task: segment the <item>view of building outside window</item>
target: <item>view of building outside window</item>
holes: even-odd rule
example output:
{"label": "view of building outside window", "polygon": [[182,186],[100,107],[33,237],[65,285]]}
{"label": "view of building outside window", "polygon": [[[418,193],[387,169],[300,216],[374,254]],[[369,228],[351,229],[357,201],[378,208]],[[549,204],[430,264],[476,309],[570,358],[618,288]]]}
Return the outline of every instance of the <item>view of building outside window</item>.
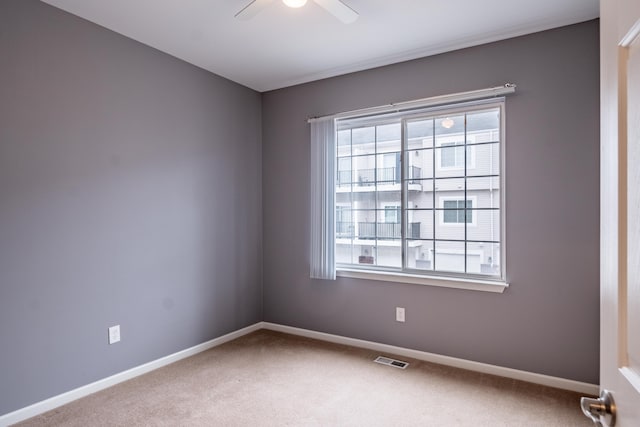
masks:
{"label": "view of building outside window", "polygon": [[502,274],[501,263],[501,157],[502,137],[501,102],[467,109],[408,115],[389,119],[383,116],[337,121],[336,226],[336,261],[338,267],[422,273],[466,274],[500,278]]}

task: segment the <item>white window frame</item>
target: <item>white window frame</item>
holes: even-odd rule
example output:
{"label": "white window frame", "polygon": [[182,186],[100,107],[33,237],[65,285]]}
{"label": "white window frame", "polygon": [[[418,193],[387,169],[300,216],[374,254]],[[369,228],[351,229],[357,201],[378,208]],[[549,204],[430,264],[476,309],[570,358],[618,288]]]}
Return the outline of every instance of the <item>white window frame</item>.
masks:
{"label": "white window frame", "polygon": [[[500,104],[500,155],[501,201],[499,206],[501,235],[499,240],[491,240],[500,244],[498,251],[500,255],[500,280],[477,280],[467,277],[460,278],[430,277],[420,274],[398,274],[394,272],[385,273],[376,271],[370,279],[410,283],[497,292],[502,292],[507,287],[505,254],[506,250],[504,188],[505,130],[504,97],[516,91],[516,84],[506,82],[504,85],[395,103],[309,118],[310,128],[310,238],[309,266],[311,278],[321,280],[335,280],[337,275],[335,257],[335,199],[338,192],[335,188],[336,155],[338,151],[336,121],[340,119],[355,119],[383,115],[388,118],[413,112],[438,111],[443,115],[452,112],[451,108],[488,103],[495,98]],[[405,179],[403,189],[403,208],[407,197],[407,187],[413,187]],[[403,137],[403,149],[406,150],[407,138]],[[402,247],[412,246],[410,241],[405,241]],[[406,151],[403,152],[403,164],[406,164]],[[403,262],[406,266],[406,252],[403,252]],[[484,143],[496,140],[489,135],[490,141],[479,141]],[[341,275],[350,275],[346,268]],[[365,273],[355,272],[356,275],[367,276]],[[408,215],[403,215],[403,222],[407,221]],[[471,135],[466,128],[467,137]],[[406,127],[403,131],[406,136]]]}
{"label": "white window frame", "polygon": [[[495,292],[503,292],[508,285],[505,279],[506,275],[506,260],[504,247],[506,240],[505,235],[505,213],[504,192],[502,190],[500,208],[500,225],[501,229],[500,252],[500,265],[501,273],[499,277],[468,274],[451,274],[441,271],[435,272],[430,270],[421,272],[390,271],[393,269],[377,269],[371,265],[363,269],[358,265],[343,265],[337,264],[337,275],[341,277],[362,278],[372,280],[411,283]],[[471,113],[477,110],[484,110],[496,107],[500,110],[500,172],[501,188],[504,189],[505,177],[505,169],[504,165],[505,151],[505,102],[503,97],[499,99],[477,101],[442,107],[429,108],[414,114],[403,114],[403,119],[416,118],[422,115],[435,117],[436,112],[446,110],[446,114],[465,113]],[[476,168],[475,153],[475,146],[470,145],[471,159],[467,159],[467,170]],[[439,221],[444,226],[477,226],[477,215],[474,215],[471,223],[465,224],[458,224],[444,223],[442,215]],[[440,168],[441,158],[434,158],[434,174],[440,169],[451,170],[459,170],[464,168],[452,167]],[[438,156],[440,139],[437,143],[434,139],[434,157]],[[468,196],[467,200],[472,200],[473,207],[477,206],[477,196]],[[440,204],[444,200],[445,196],[439,196]],[[450,197],[449,199],[460,200],[460,197]],[[403,152],[403,162],[406,153],[412,150]],[[371,125],[379,123],[372,121]],[[473,145],[473,139],[469,142]],[[385,121],[381,120],[380,125]],[[441,215],[445,212],[441,211]]]}

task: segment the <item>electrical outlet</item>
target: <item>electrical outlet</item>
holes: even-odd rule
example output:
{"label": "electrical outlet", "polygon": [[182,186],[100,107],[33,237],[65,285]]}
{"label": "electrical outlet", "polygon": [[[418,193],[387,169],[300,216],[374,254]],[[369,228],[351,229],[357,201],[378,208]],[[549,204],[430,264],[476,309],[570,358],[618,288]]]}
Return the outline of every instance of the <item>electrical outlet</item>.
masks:
{"label": "electrical outlet", "polygon": [[116,326],[109,327],[108,330],[109,344],[113,344],[119,342],[121,338],[120,335],[120,325],[114,325]]}
{"label": "electrical outlet", "polygon": [[405,322],[405,308],[400,307],[396,307],[396,321],[401,322]]}

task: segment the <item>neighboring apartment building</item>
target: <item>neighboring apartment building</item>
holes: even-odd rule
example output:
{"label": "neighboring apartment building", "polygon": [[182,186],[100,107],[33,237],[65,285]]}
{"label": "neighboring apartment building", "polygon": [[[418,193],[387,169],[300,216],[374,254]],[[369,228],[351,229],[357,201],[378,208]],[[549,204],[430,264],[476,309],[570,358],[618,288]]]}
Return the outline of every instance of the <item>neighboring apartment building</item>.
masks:
{"label": "neighboring apartment building", "polygon": [[[500,276],[501,244],[501,155],[502,139],[500,106],[485,106],[479,109],[446,111],[446,115],[424,113],[408,117],[387,119],[380,117],[338,121],[336,196],[336,260],[337,264],[366,265],[396,268],[403,268],[402,244],[405,244],[404,269],[430,270]],[[403,226],[403,211],[406,216]]]}

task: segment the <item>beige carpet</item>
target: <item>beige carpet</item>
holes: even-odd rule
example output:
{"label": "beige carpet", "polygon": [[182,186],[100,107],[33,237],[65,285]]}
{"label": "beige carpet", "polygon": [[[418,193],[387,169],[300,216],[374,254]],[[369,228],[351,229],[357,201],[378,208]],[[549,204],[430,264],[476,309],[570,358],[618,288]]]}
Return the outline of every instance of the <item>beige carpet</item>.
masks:
{"label": "beige carpet", "polygon": [[579,394],[409,359],[410,366],[403,370],[371,362],[379,353],[262,330],[89,396],[19,424],[25,426],[341,426],[592,426],[579,410]]}

